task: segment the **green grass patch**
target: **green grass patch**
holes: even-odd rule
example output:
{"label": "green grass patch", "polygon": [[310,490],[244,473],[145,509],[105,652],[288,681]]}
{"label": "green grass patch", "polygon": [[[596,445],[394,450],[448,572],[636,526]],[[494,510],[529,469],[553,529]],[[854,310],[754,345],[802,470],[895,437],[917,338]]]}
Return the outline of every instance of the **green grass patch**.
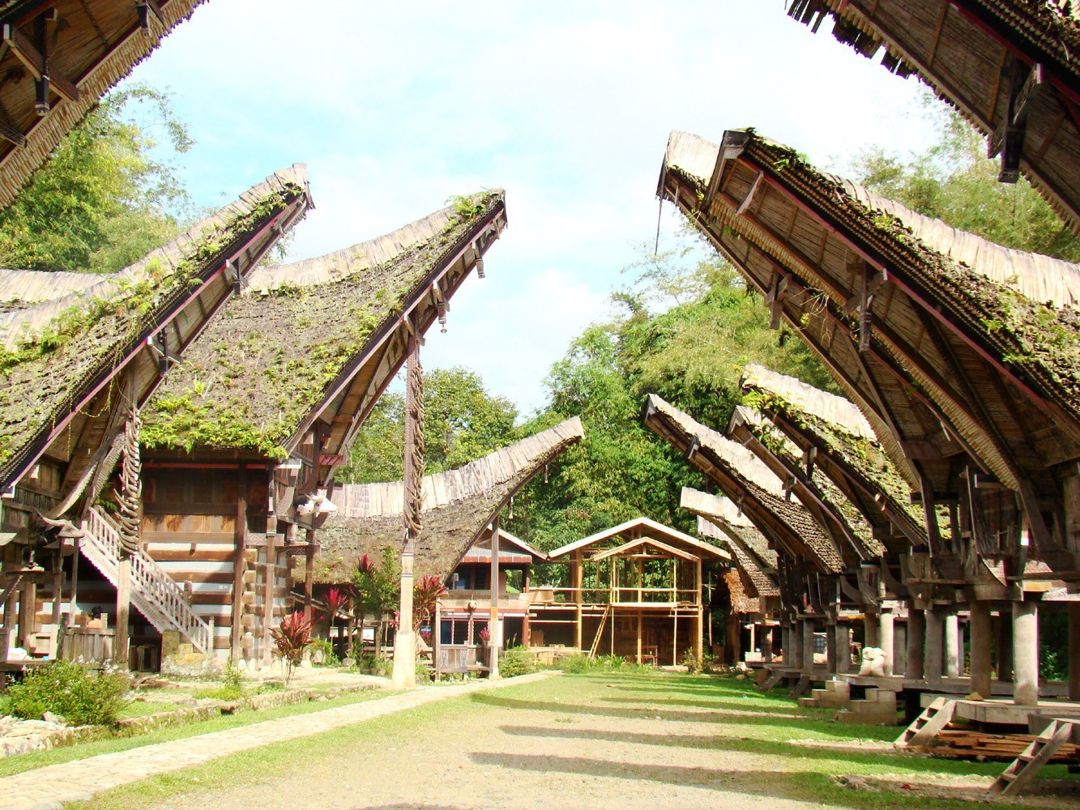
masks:
{"label": "green grass patch", "polygon": [[[659,761],[678,762],[679,757],[659,756],[661,750],[693,749],[754,755],[744,770],[718,764],[731,758],[717,756],[717,772],[725,768],[723,790],[733,789],[756,795],[763,801],[794,798],[853,808],[907,807],[914,801],[924,808],[970,807],[962,799],[939,799],[898,790],[862,790],[839,784],[835,776],[893,777],[916,786],[933,781],[934,775],[997,775],[1005,765],[930,758],[885,750],[832,749],[798,744],[811,739],[832,742],[868,741],[878,744],[896,738],[898,728],[841,724],[831,719],[829,712],[804,710],[788,697],[758,693],[750,684],[722,677],[640,673],[635,671],[567,675],[454,698],[319,734],[269,745],[121,787],[73,807],[98,809],[154,806],[183,795],[190,803],[213,802],[215,791],[241,788],[296,774],[297,766],[315,753],[334,764],[340,756],[342,770],[363,754],[361,746],[404,747],[420,739],[437,739],[465,719],[489,712],[491,725],[521,741],[509,753],[470,753],[476,767],[492,766],[538,772],[584,774],[678,784],[683,777],[700,778],[701,767],[652,764]],[[574,756],[542,756],[530,754],[530,740],[541,736],[596,743],[596,753]],[[616,766],[602,756],[605,742],[642,746],[643,752]],[[652,720],[684,722],[666,728],[664,723],[619,728],[619,719]],[[1043,777],[1067,778],[1064,766],[1044,768]],[[613,718],[616,723],[584,723],[589,718]],[[330,703],[304,707],[317,711]],[[981,807],[1014,806],[980,803]]]}
{"label": "green grass patch", "polygon": [[213,719],[159,729],[138,736],[106,738],[45,751],[36,751],[0,759],[0,778],[50,765],[84,759],[101,754],[130,750],[145,746],[253,724],[285,717],[305,714],[380,698],[392,693],[373,690],[341,696],[330,700],[287,705],[256,711],[245,711],[232,715],[223,715]]}

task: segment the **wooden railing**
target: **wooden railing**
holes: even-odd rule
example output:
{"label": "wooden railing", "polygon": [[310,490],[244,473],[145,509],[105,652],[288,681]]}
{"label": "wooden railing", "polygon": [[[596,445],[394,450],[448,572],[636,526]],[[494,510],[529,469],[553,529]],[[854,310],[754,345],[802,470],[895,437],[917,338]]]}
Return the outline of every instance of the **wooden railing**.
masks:
{"label": "wooden railing", "polygon": [[[160,631],[177,630],[190,641],[202,654],[212,651],[213,626],[194,613],[181,587],[141,548],[131,559],[131,598],[137,609]],[[82,527],[85,533],[80,546],[82,552],[115,587],[121,548],[119,533],[109,517],[96,506],[89,510]]]}
{"label": "wooden railing", "polygon": [[584,587],[580,588],[539,586],[529,592],[531,604],[545,604],[572,605],[576,603],[579,595],[583,604],[591,605],[622,604],[698,604],[702,596],[698,590],[685,588],[620,586],[614,588],[606,587]]}

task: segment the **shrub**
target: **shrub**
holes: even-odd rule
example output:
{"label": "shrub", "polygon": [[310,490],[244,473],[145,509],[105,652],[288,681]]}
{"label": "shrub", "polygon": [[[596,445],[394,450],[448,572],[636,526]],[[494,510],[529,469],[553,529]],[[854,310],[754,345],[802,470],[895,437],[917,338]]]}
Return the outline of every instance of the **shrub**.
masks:
{"label": "shrub", "polygon": [[223,682],[221,686],[196,691],[193,696],[197,699],[208,699],[228,701],[242,700],[246,695],[241,671],[231,657],[226,663],[223,674]]}
{"label": "shrub", "polygon": [[619,656],[601,656],[594,658],[581,654],[558,659],[557,668],[564,672],[571,674],[578,674],[592,672],[620,671],[629,672],[654,672],[654,668],[647,665],[635,663]]}
{"label": "shrub", "polygon": [[499,663],[499,672],[504,677],[513,677],[532,673],[538,670],[537,662],[534,656],[527,650],[521,647],[507,649],[503,654]]}
{"label": "shrub", "polygon": [[287,687],[295,667],[301,663],[304,650],[311,642],[311,622],[298,610],[283,617],[277,628],[271,628],[271,634],[278,652],[285,663],[285,683]]}
{"label": "shrub", "polygon": [[11,686],[8,691],[8,710],[15,716],[27,719],[39,719],[47,711],[62,716],[70,725],[112,725],[116,723],[120,711],[126,703],[130,682],[126,674],[110,669],[94,672],[73,662],[53,661],[26,675],[22,682]]}
{"label": "shrub", "polygon": [[[337,666],[340,662],[335,653],[333,647],[332,642],[326,639],[314,639],[310,645],[312,665],[319,666]],[[316,660],[320,658],[321,653],[321,660]]]}

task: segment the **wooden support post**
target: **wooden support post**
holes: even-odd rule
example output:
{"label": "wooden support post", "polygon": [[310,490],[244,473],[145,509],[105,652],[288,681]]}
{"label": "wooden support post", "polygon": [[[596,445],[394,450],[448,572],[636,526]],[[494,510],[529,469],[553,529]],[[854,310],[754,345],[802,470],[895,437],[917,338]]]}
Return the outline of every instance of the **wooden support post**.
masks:
{"label": "wooden support post", "polygon": [[696,575],[695,581],[694,604],[696,608],[696,624],[694,638],[694,647],[693,654],[696,661],[700,663],[703,657],[703,641],[704,637],[703,624],[704,615],[703,611],[702,590],[703,586],[702,561],[699,557],[696,561],[695,571]]}
{"label": "wooden support post", "polygon": [[638,664],[642,664],[643,646],[643,617],[642,610],[639,608],[637,612],[636,643],[636,659]]}
{"label": "wooden support post", "polygon": [[1039,693],[1038,603],[1031,600],[1012,602],[1013,658],[1014,680],[1013,700],[1016,705],[1037,705]]}
{"label": "wooden support post", "polygon": [[851,670],[851,646],[850,627],[845,624],[837,623],[833,629],[835,636],[835,646],[837,659],[836,664],[836,670],[837,674],[848,674]]}
{"label": "wooden support post", "polygon": [[992,639],[990,606],[986,601],[976,600],[970,603],[971,664],[970,669],[972,691],[985,698],[991,697],[991,659]]}
{"label": "wooden support post", "polygon": [[1068,695],[1070,700],[1080,701],[1080,603],[1072,602],[1068,606]]}
{"label": "wooden support post", "polygon": [[499,574],[500,524],[499,519],[497,515],[492,523],[490,576],[491,580],[491,591],[489,629],[489,644],[490,648],[489,663],[489,678],[499,678],[499,649],[501,645],[501,634],[499,630]]}
{"label": "wooden support post", "polygon": [[304,588],[304,617],[310,623],[313,618],[313,598],[314,570],[313,565],[315,550],[315,533],[313,529],[306,529],[305,567]]}
{"label": "wooden support post", "polygon": [[123,555],[117,564],[116,607],[116,620],[114,632],[113,651],[114,662],[119,666],[126,669],[128,665],[130,593],[130,574],[131,560]]}
{"label": "wooden support post", "polygon": [[925,638],[924,671],[925,679],[929,681],[939,681],[943,673],[944,651],[944,616],[942,610],[936,607],[928,607],[925,613]]}
{"label": "wooden support post", "polygon": [[815,632],[816,625],[814,619],[806,619],[803,623],[803,632],[802,641],[803,645],[802,662],[803,673],[812,676],[814,668]]}
{"label": "wooden support post", "polygon": [[961,673],[961,666],[959,658],[959,619],[956,611],[951,611],[945,616],[944,629],[944,650],[945,658],[944,663],[946,676],[952,678],[958,677]]}
{"label": "wooden support post", "polygon": [[81,554],[80,541],[77,537],[74,541],[74,548],[72,556],[72,566],[69,613],[69,625],[74,627],[76,617],[78,612],[77,605],[77,598],[79,575],[79,566]]}
{"label": "wooden support post", "polygon": [[273,623],[273,597],[274,581],[276,577],[276,534],[268,533],[266,537],[265,552],[263,593],[262,630],[261,634],[262,644],[261,656],[263,664],[269,664],[271,660],[272,641],[271,630]]}
{"label": "wooden support post", "polygon": [[827,672],[834,675],[838,673],[840,663],[839,658],[840,652],[838,648],[837,640],[836,625],[833,623],[827,623],[826,628],[826,664]]}
{"label": "wooden support post", "polygon": [[54,556],[53,565],[52,597],[51,608],[51,623],[54,629],[54,633],[58,630],[61,612],[62,600],[63,579],[62,560],[62,548],[56,551]]}
{"label": "wooden support post", "polygon": [[883,651],[885,657],[884,664],[884,671],[886,676],[894,675],[895,648],[894,625],[894,615],[891,609],[881,606],[879,614],[878,645]]}
{"label": "wooden support post", "polygon": [[677,649],[678,623],[677,604],[673,606],[673,636],[672,645],[673,655],[672,666],[678,665]]}
{"label": "wooden support post", "polygon": [[[432,626],[431,641],[432,661],[434,673],[434,680],[438,681],[441,674],[440,662],[441,636],[441,624],[442,620],[441,611],[441,600],[436,600],[434,617]],[[528,615],[526,612],[526,627]]]}
{"label": "wooden support post", "polygon": [[235,516],[231,624],[230,629],[230,653],[234,663],[242,658],[243,615],[244,611],[243,596],[246,564],[247,526],[247,500],[248,490],[246,468],[241,464],[238,477],[237,500]]}
{"label": "wooden support post", "polygon": [[1000,610],[995,625],[995,643],[997,679],[1002,681],[1009,682],[1013,681],[1012,644],[1012,625],[1010,612],[1006,610]]}
{"label": "wooden support post", "polygon": [[571,580],[575,598],[576,612],[574,645],[578,651],[582,651],[583,647],[583,596],[582,592],[583,574],[582,568],[583,564],[582,556],[580,551],[575,551],[571,566]]}

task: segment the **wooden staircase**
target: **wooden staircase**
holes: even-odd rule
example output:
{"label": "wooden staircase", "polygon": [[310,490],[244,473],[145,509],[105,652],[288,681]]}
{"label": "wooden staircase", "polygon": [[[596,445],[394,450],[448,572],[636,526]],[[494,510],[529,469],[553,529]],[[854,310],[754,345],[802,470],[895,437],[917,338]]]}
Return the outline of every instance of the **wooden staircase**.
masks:
{"label": "wooden staircase", "polygon": [[951,722],[955,712],[956,701],[946,698],[935,698],[927,707],[902,733],[894,743],[897,747],[916,746],[924,746],[929,744],[931,740]]}
{"label": "wooden staircase", "polygon": [[1076,736],[1080,736],[1080,720],[1052,719],[1046,727],[1010,765],[1002,773],[989,788],[990,794],[1010,796],[1018,794],[1021,790],[1054,755],[1063,745],[1069,742]]}
{"label": "wooden staircase", "polygon": [[[201,653],[211,653],[213,642],[213,627],[194,613],[181,587],[141,547],[137,554],[131,557],[130,578],[131,603],[160,632],[177,630]],[[81,527],[84,533],[80,543],[80,551],[105,577],[115,588],[121,547],[119,533],[108,516],[97,507],[92,507]]]}

